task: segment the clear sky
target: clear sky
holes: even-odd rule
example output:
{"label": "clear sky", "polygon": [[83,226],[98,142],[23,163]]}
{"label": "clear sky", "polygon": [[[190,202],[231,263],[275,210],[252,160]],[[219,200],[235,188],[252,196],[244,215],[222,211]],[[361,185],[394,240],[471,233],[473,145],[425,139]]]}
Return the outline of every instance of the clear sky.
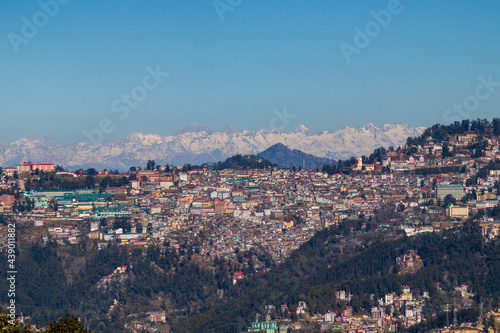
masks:
{"label": "clear sky", "polygon": [[[180,128],[196,122],[220,130],[229,122],[241,129],[269,128],[276,109],[295,116],[280,124],[289,132],[301,123],[316,131],[351,126],[405,122],[413,126],[425,126],[463,117],[456,112],[444,116],[446,110],[472,96],[481,83],[477,77],[500,82],[500,4],[498,0],[466,1],[401,0],[399,6],[388,0],[271,0],[152,0],[136,1],[116,0],[62,1],[56,9],[51,1],[2,0],[0,4],[0,141],[11,142],[27,135],[50,136],[56,141],[69,142],[84,141],[82,131],[96,129],[105,118],[105,140],[120,138],[133,131],[170,135]],[[481,90],[481,100],[470,99],[470,118],[491,118],[500,116],[500,85]],[[364,33],[369,29],[369,42],[358,37],[357,52],[346,57],[340,45],[356,47],[356,26]],[[392,10],[390,20],[382,15],[383,25],[375,22],[371,11]],[[121,96],[133,93],[138,99],[127,107]],[[158,68],[169,75],[160,76],[158,83],[148,74]],[[43,3],[50,15],[41,13]]]}

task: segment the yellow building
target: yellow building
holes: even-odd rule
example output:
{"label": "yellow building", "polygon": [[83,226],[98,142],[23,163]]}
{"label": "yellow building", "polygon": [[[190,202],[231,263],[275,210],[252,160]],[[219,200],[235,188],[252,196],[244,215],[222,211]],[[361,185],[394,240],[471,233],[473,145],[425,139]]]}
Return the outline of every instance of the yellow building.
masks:
{"label": "yellow building", "polygon": [[446,210],[446,214],[451,218],[455,217],[466,218],[469,216],[468,207],[463,207],[451,205],[450,204]]}
{"label": "yellow building", "polygon": [[356,170],[362,170],[363,163],[362,158],[363,157],[359,157],[357,161],[356,168]]}

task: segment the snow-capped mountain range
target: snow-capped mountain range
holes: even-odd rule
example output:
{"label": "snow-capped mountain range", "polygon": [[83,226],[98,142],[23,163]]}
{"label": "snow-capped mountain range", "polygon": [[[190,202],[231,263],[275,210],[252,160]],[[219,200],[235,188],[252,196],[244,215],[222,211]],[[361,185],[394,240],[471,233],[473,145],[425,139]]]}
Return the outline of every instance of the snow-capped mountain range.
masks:
{"label": "snow-capped mountain range", "polygon": [[185,163],[196,164],[219,161],[237,154],[256,154],[277,143],[281,143],[292,149],[296,149],[316,156],[330,158],[335,160],[370,154],[375,148],[392,146],[396,147],[404,143],[409,136],[413,137],[421,134],[425,128],[421,127],[415,128],[403,123],[398,124],[389,124],[377,127],[372,124],[356,128],[345,127],[334,131],[313,132],[303,125],[298,126],[293,132],[286,132],[278,130],[238,131],[233,125],[228,125],[219,132],[202,125],[190,125],[178,131],[172,136],[164,136],[134,132],[124,138],[97,144],[75,143],[55,143],[48,137],[40,138],[29,136],[11,143],[0,143],[0,166],[15,166],[24,161],[31,161],[35,163],[53,163],[72,169],[90,167],[126,170],[131,166],[144,166],[148,160],[153,159],[159,164],[185,165]]}

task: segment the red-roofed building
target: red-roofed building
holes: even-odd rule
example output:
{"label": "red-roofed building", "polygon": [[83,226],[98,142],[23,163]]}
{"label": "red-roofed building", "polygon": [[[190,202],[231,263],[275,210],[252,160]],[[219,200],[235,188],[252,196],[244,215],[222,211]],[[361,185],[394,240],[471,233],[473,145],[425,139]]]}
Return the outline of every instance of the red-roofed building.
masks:
{"label": "red-roofed building", "polygon": [[53,164],[33,164],[32,166],[32,170],[37,170],[37,169],[41,171],[51,172],[55,171],[55,165]]}
{"label": "red-roofed building", "polygon": [[31,171],[31,165],[27,164],[21,164],[17,166],[18,173],[19,172],[27,172]]}

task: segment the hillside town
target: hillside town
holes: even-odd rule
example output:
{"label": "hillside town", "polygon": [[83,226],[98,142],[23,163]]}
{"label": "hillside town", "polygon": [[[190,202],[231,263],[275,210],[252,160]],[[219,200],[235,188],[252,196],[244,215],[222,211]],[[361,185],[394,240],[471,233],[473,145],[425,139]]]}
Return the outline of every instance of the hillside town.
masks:
{"label": "hillside town", "polygon": [[[418,234],[453,228],[473,217],[478,223],[486,240],[496,239],[500,232],[500,217],[480,213],[499,207],[500,181],[500,138],[496,136],[481,138],[473,130],[454,136],[444,143],[427,136],[423,144],[408,144],[382,151],[381,155],[353,159],[335,172],[324,167],[311,170],[298,168],[238,168],[215,170],[209,165],[199,167],[158,165],[151,159],[144,168],[134,167],[125,172],[93,169],[70,171],[54,164],[29,162],[3,168],[0,185],[0,214],[14,217],[28,228],[25,234],[42,243],[56,242],[62,246],[80,243],[84,238],[95,240],[101,249],[111,245],[143,248],[167,243],[177,250],[189,244],[201,258],[236,260],[238,252],[252,250],[268,254],[255,262],[252,269],[256,274],[268,271],[273,263],[279,264],[318,231],[351,219],[361,219],[364,233],[375,233],[382,230],[411,237]],[[279,313],[287,307],[258,314],[249,332],[285,332],[290,328],[298,331],[305,321],[319,323],[322,330],[348,330],[354,332],[374,332],[391,331],[426,321],[422,310],[429,295],[414,295],[408,287],[403,286],[391,294],[374,295],[380,304],[368,314],[353,314],[349,302],[349,292],[338,290],[336,298],[345,302],[342,312],[310,313],[306,301],[294,305],[295,321],[279,320]],[[418,269],[422,265],[419,254],[413,251],[398,257],[394,264],[402,272]],[[459,308],[470,306],[474,291],[465,286],[456,286],[463,295]],[[100,280],[98,288],[105,288],[108,283],[126,270],[124,265]],[[354,233],[341,241],[345,244],[356,244],[363,235]],[[165,320],[165,315],[149,314],[150,326]],[[234,271],[233,285],[246,278],[244,272]],[[0,246],[7,247],[6,228],[1,228]],[[147,326],[129,324],[130,331]],[[481,146],[481,152],[476,148],[471,155],[470,146]]]}

